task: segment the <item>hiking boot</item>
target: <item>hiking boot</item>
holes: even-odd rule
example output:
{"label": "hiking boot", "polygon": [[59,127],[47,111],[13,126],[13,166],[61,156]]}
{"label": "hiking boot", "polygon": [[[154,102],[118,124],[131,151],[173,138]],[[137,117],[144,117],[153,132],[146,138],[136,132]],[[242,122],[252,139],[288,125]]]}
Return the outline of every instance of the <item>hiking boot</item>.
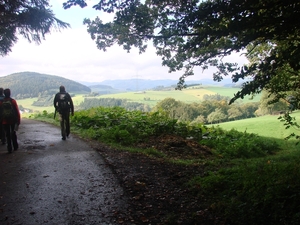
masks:
{"label": "hiking boot", "polygon": [[62,137],[62,140],[66,140],[66,137]]}
{"label": "hiking boot", "polygon": [[14,152],[15,151],[19,150],[18,149],[18,144],[19,143],[13,145]]}
{"label": "hiking boot", "polygon": [[12,147],[7,147],[8,152],[11,153],[12,153]]}

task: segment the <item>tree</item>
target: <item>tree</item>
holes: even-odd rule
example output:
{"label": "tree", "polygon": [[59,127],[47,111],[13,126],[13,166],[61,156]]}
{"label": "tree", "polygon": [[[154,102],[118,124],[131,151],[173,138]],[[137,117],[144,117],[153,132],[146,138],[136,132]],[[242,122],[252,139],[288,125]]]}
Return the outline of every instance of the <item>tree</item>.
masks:
{"label": "tree", "polygon": [[198,124],[204,124],[206,121],[205,117],[203,115],[199,115],[198,117],[191,122],[191,125]]}
{"label": "tree", "polygon": [[231,119],[235,120],[242,117],[243,116],[243,112],[241,110],[240,106],[235,104],[234,104],[230,107],[232,108],[229,108],[227,112],[228,114],[228,118]]}
{"label": "tree", "polygon": [[260,102],[259,108],[262,115],[270,114],[282,112],[287,112],[289,104],[287,104],[287,102],[282,100],[276,101],[274,103],[275,96],[269,93],[268,91],[264,90],[261,97]]}
{"label": "tree", "polygon": [[151,110],[156,111],[162,110],[166,112],[168,116],[174,119],[178,119],[180,116],[180,114],[178,114],[178,109],[183,107],[182,106],[186,104],[180,101],[177,101],[173,98],[165,98],[165,99],[157,103],[155,107]]}
{"label": "tree", "polygon": [[257,102],[249,102],[240,106],[241,108],[242,113],[243,111],[244,118],[255,117],[255,112],[258,108],[259,107],[259,103]]}
{"label": "tree", "polygon": [[0,0],[0,55],[3,56],[7,55],[11,50],[13,46],[18,40],[18,35],[20,35],[27,39],[30,42],[34,42],[40,44],[43,39],[45,39],[45,35],[50,33],[54,29],[58,30],[69,27],[70,25],[56,18],[51,9],[47,0]]}
{"label": "tree", "polygon": [[226,114],[223,113],[221,109],[217,108],[219,109],[217,109],[213,112],[208,115],[207,120],[210,123],[218,123],[223,121],[227,119],[227,118]]}
{"label": "tree", "polygon": [[[130,51],[132,47],[137,47],[141,53],[146,50],[149,40],[153,41],[157,54],[162,57],[162,64],[169,67],[170,72],[186,69],[184,73],[179,79],[178,88],[184,87],[184,81],[186,77],[194,74],[193,67],[199,66],[206,70],[209,66],[214,66],[219,70],[212,76],[218,81],[222,79],[224,75],[231,75],[234,82],[250,77],[250,81],[244,82],[240,91],[236,93],[230,103],[249,94],[260,92],[266,86],[274,80],[283,78],[277,76],[287,65],[297,77],[300,66],[299,62],[300,54],[299,42],[300,26],[298,19],[300,11],[300,2],[296,0],[254,0],[250,1],[240,0],[134,0],[123,0],[115,1],[100,0],[93,8],[109,13],[116,13],[112,22],[103,23],[99,17],[94,20],[87,19],[84,21],[91,36],[96,42],[99,49],[105,50],[115,44],[122,46],[125,50]],[[268,43],[271,47],[267,55],[254,63],[240,67],[235,62],[229,63],[221,61],[224,57],[236,52],[244,51],[249,46],[255,46]],[[84,8],[87,4],[85,0],[68,0],[64,5],[65,9],[77,4]],[[285,86],[276,86],[281,90]]]}

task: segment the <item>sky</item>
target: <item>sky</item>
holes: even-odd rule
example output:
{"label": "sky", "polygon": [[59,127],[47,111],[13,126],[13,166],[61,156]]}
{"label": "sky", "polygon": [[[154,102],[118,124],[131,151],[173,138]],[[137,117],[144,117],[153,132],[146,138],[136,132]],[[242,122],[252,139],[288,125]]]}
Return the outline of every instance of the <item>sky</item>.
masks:
{"label": "sky", "polygon": [[[0,59],[0,77],[9,75],[13,73],[23,72],[27,71],[59,76],[79,82],[100,82],[106,80],[129,79],[148,79],[152,80],[163,79],[168,79],[177,80],[184,72],[168,73],[168,68],[161,65],[161,58],[156,55],[154,47],[149,45],[145,53],[139,54],[137,49],[132,49],[129,54],[120,46],[117,45],[110,48],[105,52],[96,48],[96,44],[91,38],[87,32],[86,27],[83,23],[84,18],[94,19],[98,15],[104,23],[112,19],[111,15],[102,14],[98,11],[91,8],[98,0],[87,0],[88,6],[82,10],[79,6],[64,10],[61,4],[67,0],[49,0],[50,4],[55,15],[59,19],[70,24],[72,28],[60,30],[60,32],[54,31],[47,35],[40,45],[34,43],[30,43],[21,36],[12,49],[12,52]],[[212,78],[212,70],[205,70],[204,72],[199,68],[195,70],[195,75],[186,80],[199,80],[203,78]],[[236,62],[247,62],[239,55],[229,56]]]}

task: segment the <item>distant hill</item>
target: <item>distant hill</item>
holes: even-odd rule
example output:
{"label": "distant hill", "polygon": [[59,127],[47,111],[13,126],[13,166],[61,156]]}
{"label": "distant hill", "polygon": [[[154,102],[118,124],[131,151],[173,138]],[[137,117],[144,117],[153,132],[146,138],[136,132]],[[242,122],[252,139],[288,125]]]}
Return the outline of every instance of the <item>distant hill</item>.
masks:
{"label": "distant hill", "polygon": [[95,84],[97,85],[92,85],[88,87],[92,90],[92,92],[100,94],[113,94],[122,92],[122,90],[115,89],[110,86],[101,84]]}
{"label": "distant hill", "polygon": [[[178,80],[165,79],[159,80],[136,79],[135,79],[126,79],[122,80],[107,80],[100,82],[93,83],[91,82],[86,82],[82,83],[90,87],[94,90],[95,85],[102,85],[109,86],[114,89],[125,91],[140,91],[154,89],[158,87],[171,87],[171,86],[175,88],[178,82]],[[200,80],[186,81],[187,86],[188,85],[198,84],[207,85],[217,86],[228,87],[235,87],[239,84],[233,84],[231,80],[229,79],[224,79],[224,80],[220,82],[216,82],[211,79],[202,79]]]}
{"label": "distant hill", "polygon": [[19,99],[22,99],[32,97],[37,97],[45,95],[51,95],[59,91],[59,86],[64,85],[69,93],[90,93],[91,89],[84,85],[74,81],[64,78],[58,76],[42,74],[34,72],[19,72],[21,73],[16,73],[8,75],[9,76],[0,77],[0,86],[4,88],[10,88],[12,93],[12,97]]}

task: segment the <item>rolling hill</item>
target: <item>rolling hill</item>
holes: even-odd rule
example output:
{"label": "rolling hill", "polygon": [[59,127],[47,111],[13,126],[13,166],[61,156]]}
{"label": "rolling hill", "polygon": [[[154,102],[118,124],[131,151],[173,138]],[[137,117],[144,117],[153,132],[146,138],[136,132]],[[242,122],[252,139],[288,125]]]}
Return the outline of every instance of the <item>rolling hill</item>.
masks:
{"label": "rolling hill", "polygon": [[67,91],[71,93],[90,93],[91,89],[84,85],[74,81],[64,78],[58,76],[42,74],[34,72],[22,72],[18,73],[11,74],[3,77],[0,77],[0,81],[1,87],[6,88],[11,88],[12,96],[17,99],[20,99],[36,97],[43,95],[51,95],[59,91],[59,86],[64,85]]}

